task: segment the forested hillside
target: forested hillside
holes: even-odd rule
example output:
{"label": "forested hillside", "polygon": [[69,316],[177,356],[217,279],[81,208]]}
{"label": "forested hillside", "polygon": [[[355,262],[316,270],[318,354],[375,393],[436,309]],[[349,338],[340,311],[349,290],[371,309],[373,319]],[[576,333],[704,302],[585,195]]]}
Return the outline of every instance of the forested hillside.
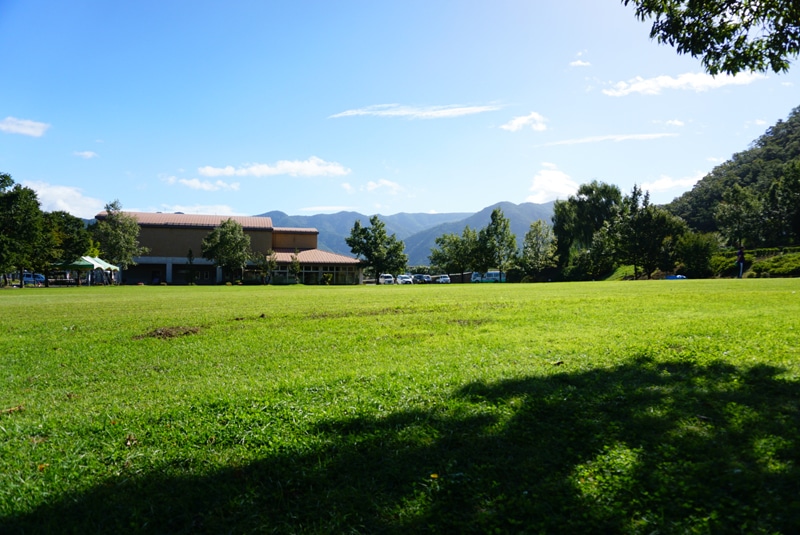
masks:
{"label": "forested hillside", "polygon": [[743,242],[749,247],[763,245],[777,246],[800,243],[800,107],[793,110],[786,121],[780,121],[769,129],[746,150],[736,154],[728,161],[716,167],[690,190],[666,206],[668,210],[684,219],[694,230],[705,232],[719,232],[731,242]]}

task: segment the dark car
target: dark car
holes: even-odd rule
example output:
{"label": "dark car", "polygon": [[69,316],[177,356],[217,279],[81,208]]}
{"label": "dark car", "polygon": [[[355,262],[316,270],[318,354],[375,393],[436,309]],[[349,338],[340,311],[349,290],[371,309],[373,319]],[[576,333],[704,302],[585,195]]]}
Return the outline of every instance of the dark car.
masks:
{"label": "dark car", "polygon": [[432,282],[431,276],[430,275],[422,274],[416,274],[414,275],[413,276],[413,283],[416,284],[428,284]]}

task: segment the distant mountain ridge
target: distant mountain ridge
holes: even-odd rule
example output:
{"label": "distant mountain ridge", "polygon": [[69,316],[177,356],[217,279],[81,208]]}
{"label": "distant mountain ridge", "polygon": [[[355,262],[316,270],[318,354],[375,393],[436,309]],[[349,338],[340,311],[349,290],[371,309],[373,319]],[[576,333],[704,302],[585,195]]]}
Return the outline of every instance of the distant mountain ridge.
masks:
{"label": "distant mountain ridge", "polygon": [[[501,208],[505,217],[509,220],[512,232],[516,235],[518,244],[521,247],[524,236],[533,222],[540,219],[550,224],[553,213],[554,201],[545,204],[500,202],[487,207],[476,213],[446,213],[440,214],[418,213],[400,213],[388,216],[378,215],[385,224],[388,232],[404,242],[409,265],[428,265],[431,248],[435,247],[435,240],[438,236],[448,233],[461,234],[466,225],[476,230],[484,227],[489,223],[491,212],[496,208]],[[346,255],[352,254],[345,241],[357,219],[364,225],[368,225],[370,216],[350,211],[345,211],[332,214],[319,214],[307,216],[292,216],[280,211],[272,211],[257,215],[270,217],[274,227],[287,227],[316,228],[319,232],[318,247],[323,250]]]}

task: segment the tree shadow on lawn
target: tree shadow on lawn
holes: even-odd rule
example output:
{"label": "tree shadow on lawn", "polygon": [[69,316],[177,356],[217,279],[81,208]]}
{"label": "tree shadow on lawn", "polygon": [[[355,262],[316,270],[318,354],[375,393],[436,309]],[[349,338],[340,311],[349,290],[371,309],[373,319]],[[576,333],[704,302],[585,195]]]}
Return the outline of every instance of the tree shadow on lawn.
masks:
{"label": "tree shadow on lawn", "polygon": [[399,411],[386,418],[365,417],[323,422],[314,429],[317,445],[202,476],[164,477],[171,467],[107,484],[44,506],[26,515],[0,519],[1,533],[71,532],[90,533],[125,531],[160,533],[322,532],[401,533],[413,532],[592,533],[787,533],[800,531],[800,500],[798,384],[776,378],[780,370],[769,366],[737,367],[727,364],[699,365],[685,361],[657,362],[642,358],[615,368],[463,386],[446,406],[425,411]]}

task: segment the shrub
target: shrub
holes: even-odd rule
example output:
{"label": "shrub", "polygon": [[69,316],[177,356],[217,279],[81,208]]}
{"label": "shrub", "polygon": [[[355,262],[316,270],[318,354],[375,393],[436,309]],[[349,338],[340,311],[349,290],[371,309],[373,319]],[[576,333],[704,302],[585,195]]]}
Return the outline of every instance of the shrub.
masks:
{"label": "shrub", "polygon": [[712,266],[712,257],[718,248],[718,241],[716,236],[712,234],[702,234],[690,232],[683,235],[679,238],[676,247],[676,252],[681,265],[678,272],[692,278],[706,278],[712,275],[713,271]]}
{"label": "shrub", "polygon": [[800,276],[800,253],[793,253],[775,256],[754,262],[751,270],[760,277],[793,277]]}

